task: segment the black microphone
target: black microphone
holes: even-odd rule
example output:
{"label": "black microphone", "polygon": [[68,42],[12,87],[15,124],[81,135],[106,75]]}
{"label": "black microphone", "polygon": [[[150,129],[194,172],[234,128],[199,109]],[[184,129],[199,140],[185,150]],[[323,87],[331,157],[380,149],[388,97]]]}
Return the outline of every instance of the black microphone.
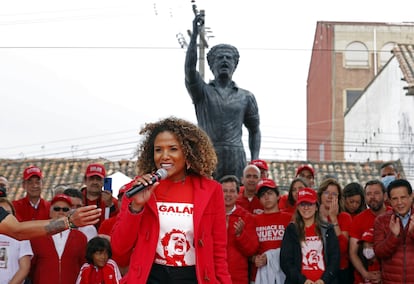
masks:
{"label": "black microphone", "polygon": [[[168,174],[166,169],[162,168],[161,168],[156,171],[156,172],[152,177],[151,179],[152,183],[162,180],[166,178]],[[146,185],[142,184],[140,184],[133,187],[128,191],[124,194],[129,198],[134,195],[143,190],[149,186],[153,185],[151,184]]]}

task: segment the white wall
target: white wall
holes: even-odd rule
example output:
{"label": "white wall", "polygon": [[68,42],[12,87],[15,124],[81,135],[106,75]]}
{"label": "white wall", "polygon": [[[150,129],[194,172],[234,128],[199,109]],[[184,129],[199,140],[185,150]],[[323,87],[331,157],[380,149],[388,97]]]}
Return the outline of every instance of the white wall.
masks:
{"label": "white wall", "polygon": [[413,141],[414,137],[413,131],[414,125],[414,96],[406,96],[406,92],[403,88],[407,84],[401,80],[403,76],[397,60],[393,57],[366,89],[360,98],[349,111],[345,116],[345,159],[348,161],[385,160],[383,161],[401,159],[405,173],[410,182],[414,182],[414,145]]}

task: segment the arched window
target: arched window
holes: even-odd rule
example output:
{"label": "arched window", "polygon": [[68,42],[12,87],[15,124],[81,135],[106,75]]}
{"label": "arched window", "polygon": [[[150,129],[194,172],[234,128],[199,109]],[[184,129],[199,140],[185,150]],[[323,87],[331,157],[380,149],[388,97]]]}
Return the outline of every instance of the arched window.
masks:
{"label": "arched window", "polygon": [[388,42],[382,47],[380,52],[379,53],[379,63],[380,67],[383,67],[388,61],[392,56],[391,50],[393,49],[396,44],[393,42]]}
{"label": "arched window", "polygon": [[368,48],[363,43],[359,42],[352,42],[346,47],[345,56],[345,66],[348,67],[365,67],[369,66],[369,55]]}

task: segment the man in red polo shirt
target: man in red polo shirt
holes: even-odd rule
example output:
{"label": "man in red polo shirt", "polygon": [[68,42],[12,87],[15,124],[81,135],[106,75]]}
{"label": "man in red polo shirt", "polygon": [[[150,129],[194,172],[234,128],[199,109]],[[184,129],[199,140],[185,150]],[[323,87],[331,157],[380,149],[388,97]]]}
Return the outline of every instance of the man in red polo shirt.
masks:
{"label": "man in red polo shirt", "polygon": [[84,183],[87,187],[83,189],[84,201],[84,205],[95,205],[102,210],[100,221],[95,225],[98,231],[99,227],[103,220],[107,219],[114,216],[118,214],[119,210],[118,206],[118,202],[116,198],[112,196],[112,192],[103,190],[104,179],[106,175],[106,171],[104,165],[95,163],[88,165],[86,170],[84,178]]}
{"label": "man in red polo shirt", "polygon": [[41,197],[43,182],[43,178],[42,171],[36,166],[30,166],[25,169],[23,173],[23,181],[22,186],[26,193],[26,196],[18,200],[13,201],[13,205],[15,208],[16,213],[16,217],[20,222],[24,221],[37,220],[42,220],[49,219],[49,214],[50,206],[49,202],[45,200]]}

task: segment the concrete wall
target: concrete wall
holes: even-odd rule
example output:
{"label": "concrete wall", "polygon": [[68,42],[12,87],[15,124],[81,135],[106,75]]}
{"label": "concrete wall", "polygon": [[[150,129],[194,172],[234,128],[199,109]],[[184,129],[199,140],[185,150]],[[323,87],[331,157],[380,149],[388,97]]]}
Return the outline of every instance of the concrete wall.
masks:
{"label": "concrete wall", "polygon": [[414,109],[414,96],[406,96],[406,90],[402,89],[407,84],[401,80],[403,76],[396,58],[393,57],[390,61],[371,83],[364,93],[348,112],[345,117],[345,159],[348,161],[401,160],[406,176],[412,183],[414,180]]}

